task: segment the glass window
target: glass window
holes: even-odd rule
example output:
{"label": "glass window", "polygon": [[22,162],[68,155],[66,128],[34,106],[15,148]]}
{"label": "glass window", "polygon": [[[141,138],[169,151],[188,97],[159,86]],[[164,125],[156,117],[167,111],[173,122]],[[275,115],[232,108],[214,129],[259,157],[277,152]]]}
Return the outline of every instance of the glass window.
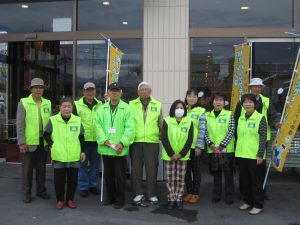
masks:
{"label": "glass window", "polygon": [[7,54],[7,43],[0,43],[0,123],[1,127],[0,136],[0,141],[8,138],[7,132],[8,130],[6,124],[7,126],[7,98],[8,90],[7,92],[8,77],[8,73]]}
{"label": "glass window", "polygon": [[[86,40],[77,42],[77,60],[76,91],[76,98],[82,97],[82,90],[83,84],[89,81],[94,82],[97,87],[97,94],[98,98],[102,99],[105,89],[107,57],[107,42],[100,40]],[[137,85],[142,79],[142,39],[120,39],[118,40],[112,40],[113,44],[115,45],[125,53],[122,58],[121,68],[120,72],[119,81],[123,89],[123,99],[128,100],[135,98],[137,95]]]}
{"label": "glass window", "polygon": [[207,97],[210,93],[220,92],[224,93],[228,97],[230,97],[231,91],[233,73],[234,55],[234,45],[243,43],[243,38],[192,38],[191,40],[190,67],[190,87],[198,89],[200,91],[204,91]]}
{"label": "glass window", "polygon": [[[119,0],[110,0],[106,1],[93,0],[78,0],[78,30],[111,30],[138,29],[142,29],[143,25],[143,0],[133,0],[129,1]],[[103,4],[105,1],[108,5]]]}
{"label": "glass window", "polygon": [[[253,73],[252,77],[259,77],[263,79],[266,86],[263,88],[264,95],[271,97],[272,100],[276,108],[277,112],[282,112],[283,107],[284,105],[285,97],[287,94],[295,63],[299,47],[300,47],[300,42],[253,42]],[[279,88],[283,88],[284,92],[279,95],[277,92]]]}
{"label": "glass window", "polygon": [[292,27],[292,0],[263,0],[265,1],[249,0],[246,1],[236,0],[225,1],[221,0],[190,0],[190,27],[194,28],[225,27],[288,27]]}
{"label": "glass window", "polygon": [[29,32],[47,32],[72,31],[72,22],[71,24],[72,16],[72,0],[58,1],[41,1],[39,2],[31,0],[27,0],[20,3],[20,1],[12,1],[8,4],[0,4],[0,34],[8,33]]}

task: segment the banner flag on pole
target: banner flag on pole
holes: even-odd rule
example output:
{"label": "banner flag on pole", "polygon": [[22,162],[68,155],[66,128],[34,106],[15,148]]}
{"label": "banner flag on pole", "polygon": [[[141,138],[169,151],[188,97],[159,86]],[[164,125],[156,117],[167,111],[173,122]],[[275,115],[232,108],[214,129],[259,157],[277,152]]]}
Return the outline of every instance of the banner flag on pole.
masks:
{"label": "banner flag on pole", "polygon": [[300,60],[299,62],[300,47],[298,53],[298,54],[294,69],[292,78],[290,82],[290,86],[289,90],[282,115],[283,115],[281,119],[282,125],[281,129],[277,133],[272,145],[272,165],[277,171],[282,172],[287,155],[293,139],[298,129],[300,122]]}
{"label": "banner flag on pole", "polygon": [[233,80],[231,97],[231,101],[230,110],[234,112],[237,104],[240,99],[241,99],[242,95],[248,92],[248,86],[250,70],[250,52],[251,48],[248,44],[245,44],[241,45],[235,46],[235,52],[234,69]]}
{"label": "banner flag on pole", "polygon": [[122,57],[123,53],[115,46],[111,44],[110,43],[109,50],[109,66],[108,71],[108,85],[112,84],[110,83],[118,82],[119,75],[121,64]]}

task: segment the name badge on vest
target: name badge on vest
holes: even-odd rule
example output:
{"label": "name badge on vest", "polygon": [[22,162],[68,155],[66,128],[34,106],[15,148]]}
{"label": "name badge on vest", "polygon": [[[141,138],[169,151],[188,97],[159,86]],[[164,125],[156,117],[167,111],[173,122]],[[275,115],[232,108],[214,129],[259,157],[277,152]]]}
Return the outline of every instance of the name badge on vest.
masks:
{"label": "name badge on vest", "polygon": [[151,112],[157,112],[157,107],[151,107]]}
{"label": "name badge on vest", "polygon": [[73,132],[77,132],[78,131],[78,127],[76,126],[70,126],[70,131]]}
{"label": "name badge on vest", "polygon": [[255,123],[251,123],[251,121],[248,125],[248,128],[255,128]]}
{"label": "name badge on vest", "polygon": [[181,132],[186,133],[188,129],[187,127],[182,127],[181,130]]}
{"label": "name badge on vest", "polygon": [[191,118],[194,119],[198,120],[199,116],[198,114],[193,114],[192,113]]}
{"label": "name badge on vest", "polygon": [[226,119],[224,118],[219,118],[218,124],[219,123],[226,123]]}
{"label": "name badge on vest", "polygon": [[114,128],[109,128],[108,130],[108,134],[116,134],[116,129]]}
{"label": "name badge on vest", "polygon": [[50,109],[48,108],[43,108],[44,113],[50,113]]}

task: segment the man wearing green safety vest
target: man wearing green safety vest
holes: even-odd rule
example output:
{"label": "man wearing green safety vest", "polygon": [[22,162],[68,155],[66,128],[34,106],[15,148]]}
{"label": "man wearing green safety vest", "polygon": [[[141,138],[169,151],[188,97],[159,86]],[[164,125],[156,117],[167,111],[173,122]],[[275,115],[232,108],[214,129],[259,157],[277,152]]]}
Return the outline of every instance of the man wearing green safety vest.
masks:
{"label": "man wearing green safety vest", "polygon": [[19,148],[22,155],[22,169],[23,191],[23,202],[28,203],[32,202],[32,193],[31,193],[33,174],[34,167],[36,171],[36,195],[43,199],[49,199],[50,197],[47,193],[45,185],[45,174],[46,172],[45,167],[47,156],[47,151],[43,137],[43,133],[51,115],[51,102],[48,100],[42,97],[44,90],[44,81],[39,78],[32,78],[30,85],[31,94],[27,98],[22,98],[18,105],[17,114],[17,120],[16,124],[17,130],[17,136]]}
{"label": "man wearing green safety vest", "polygon": [[97,195],[101,194],[97,186],[98,183],[99,173],[100,158],[97,149],[98,146],[96,141],[95,122],[95,117],[96,111],[103,103],[96,98],[96,88],[95,84],[91,82],[84,83],[83,90],[84,96],[77,101],[74,102],[73,114],[78,115],[81,119],[84,129],[84,136],[85,148],[86,160],[81,163],[78,174],[78,185],[79,193],[81,197],[87,197],[90,193]]}
{"label": "man wearing green safety vest", "polygon": [[[267,125],[267,142],[271,140],[271,127],[278,129],[281,127],[281,123],[278,120],[277,114],[274,106],[268,97],[266,97],[262,95],[262,91],[264,84],[261,78],[251,78],[249,85],[248,83],[250,93],[254,94],[256,97],[257,103],[256,107],[256,111],[264,115],[266,119]],[[240,102],[239,101],[236,107],[234,115],[236,126],[237,127],[238,125],[238,121],[241,115],[245,113],[245,109],[242,106]],[[265,199],[268,199],[268,197],[265,192]],[[266,142],[266,146],[267,148],[267,144]],[[241,191],[241,186],[240,189]]]}
{"label": "man wearing green safety vest", "polygon": [[129,145],[133,143],[135,132],[135,128],[132,110],[130,108],[128,104],[121,100],[122,90],[118,83],[113,83],[109,86],[108,95],[110,100],[99,108],[96,112],[96,138],[98,145],[98,152],[102,155],[104,166],[104,175],[106,186],[106,192],[107,198],[103,205],[109,205],[114,204],[114,208],[119,209],[123,207],[125,202],[126,178],[127,163],[126,158],[129,151]]}
{"label": "man wearing green safety vest", "polygon": [[159,135],[162,122],[162,118],[161,103],[154,99],[151,95],[151,86],[146,82],[141,82],[138,86],[138,93],[139,97],[129,103],[134,115],[135,123],[135,136],[134,143],[130,146],[131,169],[131,183],[134,196],[133,203],[135,205],[141,205],[144,198],[142,177],[143,175],[143,165],[145,164],[146,179],[147,183],[146,190],[146,195],[151,204],[155,205],[158,204],[156,181],[157,179],[158,159],[159,149]]}

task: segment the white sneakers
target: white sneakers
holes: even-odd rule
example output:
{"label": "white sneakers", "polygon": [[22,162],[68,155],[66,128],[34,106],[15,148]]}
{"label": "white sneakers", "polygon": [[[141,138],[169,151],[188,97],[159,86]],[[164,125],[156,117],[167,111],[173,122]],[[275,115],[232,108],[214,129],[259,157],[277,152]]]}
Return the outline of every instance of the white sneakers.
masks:
{"label": "white sneakers", "polygon": [[241,210],[246,210],[250,208],[251,206],[245,203],[243,204],[238,208]]}
{"label": "white sneakers", "polygon": [[264,210],[261,208],[257,208],[253,207],[249,212],[250,215],[256,215],[262,212]]}
{"label": "white sneakers", "polygon": [[135,198],[133,200],[134,203],[138,203],[142,201],[144,199],[144,195],[139,195],[135,196]]}
{"label": "white sneakers", "polygon": [[152,196],[154,197],[149,198],[149,202],[153,205],[157,205],[158,203],[158,198],[156,196]]}

